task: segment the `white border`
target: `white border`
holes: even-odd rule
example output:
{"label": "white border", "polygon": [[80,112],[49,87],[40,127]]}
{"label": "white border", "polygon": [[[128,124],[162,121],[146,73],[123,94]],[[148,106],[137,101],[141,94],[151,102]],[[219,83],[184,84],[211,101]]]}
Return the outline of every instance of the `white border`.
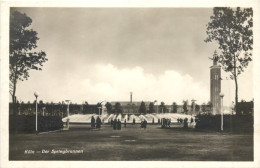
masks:
{"label": "white border", "polygon": [[[109,0],[68,1],[24,1],[2,1],[0,11],[1,38],[0,47],[1,58],[0,63],[0,83],[1,81],[0,90],[1,95],[0,100],[0,110],[1,114],[0,119],[1,128],[0,133],[1,133],[0,140],[1,145],[0,148],[1,152],[0,159],[0,167],[6,168],[13,167],[24,167],[28,168],[43,167],[59,167],[63,168],[68,167],[114,167],[112,168],[119,167],[155,167],[153,168],[162,167],[222,167],[220,168],[229,167],[255,167],[253,168],[260,167],[260,157],[259,153],[260,145],[259,141],[260,129],[259,102],[259,89],[260,79],[259,66],[260,68],[259,39],[260,35],[259,30],[259,0],[220,0],[216,1],[196,0],[191,1],[185,0],[164,1],[154,0],[140,0],[142,1],[134,0]],[[8,122],[8,111],[9,94],[8,90],[9,76],[8,60],[9,36],[9,7],[213,7],[215,6],[224,6],[235,7],[239,6],[244,7],[253,7],[254,15],[254,63],[254,100],[255,104],[254,111],[255,115],[254,120],[255,125],[254,126],[255,130],[254,139],[254,162],[213,162],[207,161],[203,162],[191,161],[187,162],[181,161],[119,161],[115,162],[111,161],[107,162],[101,161],[8,161],[9,145]]]}

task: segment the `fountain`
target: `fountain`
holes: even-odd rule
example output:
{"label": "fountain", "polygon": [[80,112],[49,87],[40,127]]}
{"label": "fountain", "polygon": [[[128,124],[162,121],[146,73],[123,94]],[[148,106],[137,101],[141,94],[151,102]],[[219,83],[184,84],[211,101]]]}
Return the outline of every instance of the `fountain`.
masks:
{"label": "fountain", "polygon": [[[180,118],[184,119],[187,118],[190,122],[192,117],[195,122],[195,117],[190,115],[175,113],[152,114],[140,115],[136,115],[132,114],[129,116],[129,120],[127,120],[128,118],[128,114],[123,115],[121,114],[115,115],[117,114],[109,114],[105,113],[104,115],[102,112],[102,114],[100,117],[103,123],[108,123],[112,120],[116,119],[117,120],[119,119],[122,123],[126,120],[127,123],[133,123],[133,119],[135,119],[135,123],[141,123],[141,121],[146,120],[148,124],[149,123],[153,123],[152,122],[154,118],[154,123],[158,123],[158,119],[166,118],[167,119],[171,119],[172,124],[173,123],[177,123],[177,119]],[[96,120],[99,115],[95,114],[75,114],[69,116],[70,120],[70,123],[89,123],[91,122],[91,118],[93,115]],[[64,122],[66,122],[67,118],[68,117],[66,117],[61,120]]]}

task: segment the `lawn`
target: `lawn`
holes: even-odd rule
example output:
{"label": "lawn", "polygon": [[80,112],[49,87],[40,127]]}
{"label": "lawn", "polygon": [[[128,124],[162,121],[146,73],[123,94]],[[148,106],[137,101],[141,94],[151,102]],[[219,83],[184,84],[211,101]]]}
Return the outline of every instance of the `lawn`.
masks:
{"label": "lawn", "polygon": [[[12,160],[87,160],[117,161],[133,160],[131,161],[147,160],[160,161],[158,160],[173,161],[253,161],[253,133],[242,134],[226,133],[200,131],[193,129],[183,129],[179,124],[174,124],[171,128],[163,129],[158,125],[148,125],[146,129],[141,129],[139,124],[133,125],[129,124],[126,128],[122,125],[122,130],[114,130],[108,125],[103,125],[101,129],[91,129],[89,125],[72,125],[70,130],[47,133],[42,133],[38,135],[32,134],[10,134],[9,159]],[[79,153],[51,153],[53,150],[67,151],[72,150],[82,151]]]}

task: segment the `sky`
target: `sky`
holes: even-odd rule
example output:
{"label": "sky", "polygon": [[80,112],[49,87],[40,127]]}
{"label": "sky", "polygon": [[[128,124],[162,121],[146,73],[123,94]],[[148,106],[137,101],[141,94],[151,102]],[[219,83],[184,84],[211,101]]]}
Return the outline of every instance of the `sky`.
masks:
{"label": "sky", "polygon": [[[32,25],[29,27],[38,32],[39,41],[37,50],[46,52],[48,60],[44,65],[42,71],[30,70],[30,78],[26,81],[18,81],[17,96],[20,101],[34,101],[34,92],[39,92],[39,100],[46,102],[61,102],[68,99],[75,103],[81,103],[86,101],[90,104],[105,101],[129,101],[131,92],[133,92],[133,101],[153,101],[164,102],[169,105],[175,102],[181,105],[183,100],[196,99],[198,104],[207,103],[210,99],[210,67],[213,62],[209,59],[218,48],[217,43],[205,43],[206,33],[206,26],[213,12],[212,8],[16,8],[19,12],[26,13],[32,20]],[[251,62],[243,74],[239,76],[239,100],[253,100],[253,63]],[[234,81],[225,79],[230,75],[222,70],[222,91],[224,95],[224,105],[230,105],[234,98]]]}

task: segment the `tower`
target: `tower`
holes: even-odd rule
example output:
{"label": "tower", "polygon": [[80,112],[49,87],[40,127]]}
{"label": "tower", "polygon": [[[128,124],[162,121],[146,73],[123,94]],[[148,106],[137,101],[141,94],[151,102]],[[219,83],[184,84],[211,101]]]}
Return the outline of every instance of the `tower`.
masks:
{"label": "tower", "polygon": [[132,96],[133,92],[130,92],[130,102],[132,105]]}
{"label": "tower", "polygon": [[218,60],[218,57],[216,51],[215,51],[212,58],[213,62],[213,66],[210,67],[210,100],[212,104],[213,115],[214,114],[220,114],[221,100],[220,101],[221,84],[221,66],[217,64]]}

